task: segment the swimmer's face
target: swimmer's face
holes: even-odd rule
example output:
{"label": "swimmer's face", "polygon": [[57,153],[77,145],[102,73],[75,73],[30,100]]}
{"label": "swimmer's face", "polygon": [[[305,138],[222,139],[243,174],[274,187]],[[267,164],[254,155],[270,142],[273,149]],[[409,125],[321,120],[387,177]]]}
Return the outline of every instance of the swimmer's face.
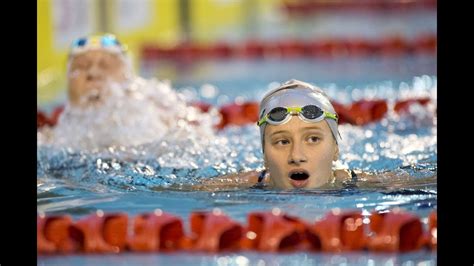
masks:
{"label": "swimmer's face", "polygon": [[293,116],[287,124],[279,125],[267,125],[265,130],[264,141],[265,149],[264,157],[266,168],[270,173],[270,183],[276,188],[284,189],[297,188],[317,188],[329,182],[333,178],[332,162],[338,159],[338,147],[329,127],[325,120],[315,123],[308,123],[303,121],[297,117]]}
{"label": "swimmer's face", "polygon": [[108,82],[122,82],[126,80],[127,75],[127,67],[123,60],[118,55],[102,50],[91,50],[75,56],[70,63],[70,68],[68,77],[69,99],[72,104],[78,106],[85,105],[101,101],[101,97],[104,97],[104,88]]}

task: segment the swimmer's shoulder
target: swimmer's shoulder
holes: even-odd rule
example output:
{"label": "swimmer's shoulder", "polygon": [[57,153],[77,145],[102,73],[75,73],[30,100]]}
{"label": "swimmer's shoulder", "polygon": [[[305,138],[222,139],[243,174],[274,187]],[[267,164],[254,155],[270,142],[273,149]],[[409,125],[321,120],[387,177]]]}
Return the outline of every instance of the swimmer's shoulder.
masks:
{"label": "swimmer's shoulder", "polygon": [[335,181],[341,181],[339,182],[350,181],[368,181],[373,180],[377,176],[372,173],[370,173],[355,169],[336,169],[332,172],[334,172]]}
{"label": "swimmer's shoulder", "polygon": [[351,171],[348,169],[335,169],[333,172],[335,179],[335,181],[346,181],[351,179]]}
{"label": "swimmer's shoulder", "polygon": [[260,180],[258,180],[261,173],[262,172],[255,170],[251,170],[253,171],[242,172],[235,175],[234,178],[237,182],[250,184],[254,184],[258,182]]}
{"label": "swimmer's shoulder", "polygon": [[220,176],[210,178],[202,180],[200,184],[193,185],[193,190],[201,190],[212,191],[232,189],[243,189],[248,188],[257,183],[258,183],[258,179],[260,172],[255,170],[249,171],[236,173]]}

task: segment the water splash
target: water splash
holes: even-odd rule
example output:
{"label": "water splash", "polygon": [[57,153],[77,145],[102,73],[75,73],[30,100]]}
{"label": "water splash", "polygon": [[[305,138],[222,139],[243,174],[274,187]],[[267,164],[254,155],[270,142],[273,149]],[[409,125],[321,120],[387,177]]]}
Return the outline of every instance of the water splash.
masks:
{"label": "water splash", "polygon": [[[106,104],[100,114],[87,111],[83,114],[76,114],[71,108],[61,120],[58,127],[49,132],[49,140],[45,141],[46,132],[39,132],[38,145],[37,176],[73,180],[84,186],[103,185],[112,190],[124,191],[149,190],[195,184],[206,178],[249,170],[261,169],[263,164],[258,127],[252,124],[244,127],[228,127],[217,133],[211,127],[219,118],[215,110],[207,114],[201,114],[195,109],[186,105],[184,100],[168,84],[154,80],[136,79],[133,86],[138,94],[125,102],[126,98],[119,98]],[[338,165],[378,172],[391,171],[402,177],[411,176],[417,178],[437,176],[436,78],[425,76],[414,79],[413,85],[395,85],[387,81],[358,89],[363,98],[384,99],[393,103],[395,99],[403,99],[423,96],[432,99],[428,106],[413,105],[407,112],[398,114],[393,111],[393,104],[389,106],[389,112],[383,120],[363,126],[340,125],[342,140],[340,145],[341,155]],[[354,91],[341,89],[336,90],[328,89],[330,96],[339,95],[343,99],[353,100]],[[260,95],[261,91],[256,91],[254,95]],[[94,132],[91,138],[88,132]]]}
{"label": "water splash", "polygon": [[98,104],[79,107],[67,104],[59,119],[57,126],[52,129],[45,129],[38,133],[38,145],[51,145],[57,147],[66,147],[78,150],[100,150],[105,148],[121,146],[134,146],[146,144],[160,139],[170,134],[177,139],[185,138],[189,135],[198,136],[205,138],[212,138],[214,134],[212,127],[217,121],[214,113],[205,114],[193,107],[187,105],[182,96],[171,88],[170,84],[153,79],[147,80],[137,77],[126,83],[122,84],[112,83],[106,86],[107,97]]}

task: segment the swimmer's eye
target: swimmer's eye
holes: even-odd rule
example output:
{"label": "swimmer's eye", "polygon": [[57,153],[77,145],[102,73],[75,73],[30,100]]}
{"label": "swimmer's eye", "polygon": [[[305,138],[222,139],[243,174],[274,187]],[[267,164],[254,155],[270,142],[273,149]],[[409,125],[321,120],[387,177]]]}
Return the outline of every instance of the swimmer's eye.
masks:
{"label": "swimmer's eye", "polygon": [[84,70],[89,68],[91,64],[90,65],[90,61],[77,61],[72,67],[72,69],[77,70]]}
{"label": "swimmer's eye", "polygon": [[102,60],[99,65],[100,65],[101,68],[106,69],[110,68],[112,64],[109,62],[105,60]]}
{"label": "swimmer's eye", "polygon": [[286,139],[281,139],[276,141],[275,140],[274,145],[281,145],[281,146],[290,144],[290,141]]}
{"label": "swimmer's eye", "polygon": [[320,141],[322,139],[319,137],[315,136],[311,136],[306,140],[310,143],[316,143]]}
{"label": "swimmer's eye", "polygon": [[105,58],[100,61],[100,67],[103,68],[108,69],[113,67],[114,66],[119,64],[119,62],[118,62],[112,58]]}

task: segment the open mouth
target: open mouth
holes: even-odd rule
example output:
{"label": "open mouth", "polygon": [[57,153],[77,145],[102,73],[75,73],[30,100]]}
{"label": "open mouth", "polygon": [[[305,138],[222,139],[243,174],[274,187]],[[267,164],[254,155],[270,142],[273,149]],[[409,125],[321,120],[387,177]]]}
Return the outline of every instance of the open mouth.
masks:
{"label": "open mouth", "polygon": [[309,173],[307,171],[303,170],[294,170],[289,173],[289,175],[290,179],[298,181],[302,181],[308,179],[309,177]]}
{"label": "open mouth", "polygon": [[299,170],[294,170],[290,171],[288,175],[290,179],[290,183],[293,187],[298,188],[302,188],[306,186],[308,184],[310,175],[309,174],[306,170],[298,169]]}

